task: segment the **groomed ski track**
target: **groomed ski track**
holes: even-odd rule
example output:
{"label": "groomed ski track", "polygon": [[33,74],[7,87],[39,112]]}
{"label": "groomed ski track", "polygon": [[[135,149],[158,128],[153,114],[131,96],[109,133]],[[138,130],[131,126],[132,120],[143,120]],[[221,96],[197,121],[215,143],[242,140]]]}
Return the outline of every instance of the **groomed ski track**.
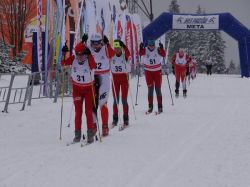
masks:
{"label": "groomed ski track", "polygon": [[[72,116],[71,127],[67,128],[72,101],[71,97],[65,99],[64,108],[63,139],[59,141],[59,131],[61,100],[56,104],[47,99],[33,101],[32,106],[21,112],[17,110],[21,107],[17,105],[11,105],[8,114],[1,113],[0,138],[0,146],[1,150],[0,159],[0,187],[32,187],[37,186],[50,187],[58,186],[62,187],[73,186],[100,187],[156,187],[160,186],[183,187],[220,187],[225,186],[246,187],[250,186],[250,120],[249,116],[250,106],[250,80],[241,78],[237,75],[216,75],[208,76],[199,74],[197,78],[188,87],[188,97],[184,99],[181,93],[179,98],[174,100],[174,106],[172,106],[167,83],[167,79],[163,75],[163,96],[164,112],[159,115],[150,114],[144,115],[147,108],[147,90],[144,77],[140,77],[140,83],[138,99],[138,106],[135,107],[137,120],[135,120],[129,95],[130,115],[130,123],[131,127],[119,132],[117,127],[110,131],[110,136],[103,139],[102,143],[96,142],[92,145],[80,148],[80,144],[66,146],[67,142],[71,141],[73,137],[74,116]],[[130,81],[134,103],[137,78]],[[112,97],[109,101],[110,117],[110,124],[112,119]],[[174,92],[174,77],[170,74],[172,93]],[[85,130],[85,116],[82,123]],[[154,111],[157,110],[155,101]]]}

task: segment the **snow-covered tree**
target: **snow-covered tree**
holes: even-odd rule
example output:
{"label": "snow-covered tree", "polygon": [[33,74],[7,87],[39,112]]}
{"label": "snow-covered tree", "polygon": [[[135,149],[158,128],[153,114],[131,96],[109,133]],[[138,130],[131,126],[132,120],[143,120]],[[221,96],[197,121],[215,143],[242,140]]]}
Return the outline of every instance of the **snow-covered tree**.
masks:
{"label": "snow-covered tree", "polygon": [[[178,51],[178,49],[183,47],[182,44],[182,31],[168,31],[166,34],[166,41],[167,43],[169,39],[171,43],[170,44],[168,58],[169,58],[168,61],[170,62],[172,57],[174,54],[174,53]],[[177,1],[178,0],[172,0],[169,6],[169,12],[172,13],[180,13],[180,6]]]}
{"label": "snow-covered tree", "polygon": [[0,39],[0,73],[8,73],[12,72],[17,73],[23,73],[25,72],[27,68],[26,66],[22,64],[22,60],[25,55],[24,53],[20,53],[19,55],[14,57],[15,58],[10,58],[9,53],[10,55],[10,51],[13,46],[9,45],[7,45],[2,41]]}
{"label": "snow-covered tree", "polygon": [[180,13],[180,6],[177,1],[178,0],[172,0],[169,6],[169,12],[174,13]]}
{"label": "snow-covered tree", "polygon": [[236,66],[234,62],[232,61],[234,60],[230,60],[230,62],[228,68],[228,73],[231,74],[236,74]]}
{"label": "snow-covered tree", "polygon": [[226,69],[225,62],[225,51],[226,45],[225,47],[225,42],[222,37],[221,32],[222,31],[212,31],[211,34],[210,38],[208,38],[209,40],[209,53],[208,51],[209,57],[211,57],[213,61],[213,71],[219,73],[224,73]]}
{"label": "snow-covered tree", "polygon": [[[193,31],[187,30],[189,31],[169,31],[166,35],[166,42],[170,39],[169,60],[170,60],[174,53],[178,51],[179,48],[184,48],[189,55],[194,55],[198,63],[198,71],[202,73],[206,72],[206,68],[205,64],[207,60],[211,58],[213,62],[213,71],[219,73],[224,73],[226,69],[224,57],[225,43],[222,38],[220,31]],[[180,13],[180,7],[177,2],[177,0],[172,0],[169,7],[169,11],[172,13]],[[205,14],[205,10],[202,10],[201,6],[198,6],[196,13],[199,14]]]}
{"label": "snow-covered tree", "polygon": [[241,74],[241,69],[240,64],[236,64],[236,68],[235,73],[237,74]]}
{"label": "snow-covered tree", "polygon": [[[195,56],[198,62],[198,71],[202,73],[206,71],[206,67],[205,64],[207,60],[211,58],[213,63],[213,71],[219,73],[224,73],[226,70],[224,54],[225,48],[225,41],[223,41],[220,31],[195,31],[193,37],[193,42],[195,43],[188,45],[192,48],[192,52]],[[205,13],[204,9],[203,11],[199,5],[196,12],[198,14],[205,14]]]}

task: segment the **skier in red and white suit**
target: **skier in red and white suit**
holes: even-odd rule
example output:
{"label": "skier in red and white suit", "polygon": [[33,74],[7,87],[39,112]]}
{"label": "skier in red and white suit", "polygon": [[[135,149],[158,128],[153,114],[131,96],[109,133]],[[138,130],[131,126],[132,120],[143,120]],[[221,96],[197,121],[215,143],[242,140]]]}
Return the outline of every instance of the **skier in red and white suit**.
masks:
{"label": "skier in red and white suit", "polygon": [[[81,138],[81,131],[83,106],[83,102],[85,99],[85,111],[87,122],[87,133],[88,143],[92,143],[94,141],[94,137],[96,133],[96,125],[94,121],[93,106],[94,108],[94,86],[93,88],[94,80],[94,74],[93,70],[97,67],[96,66],[94,59],[89,49],[82,43],[78,43],[75,47],[75,54],[64,60],[61,63],[62,66],[66,66],[71,65],[71,75],[73,91],[73,98],[75,109],[75,136],[73,142],[79,142]],[[64,57],[68,49],[66,43],[62,50]]]}
{"label": "skier in red and white suit", "polygon": [[162,112],[163,111],[162,100],[161,86],[162,82],[162,75],[161,68],[162,58],[166,56],[166,52],[163,48],[163,44],[159,43],[159,47],[157,49],[155,46],[155,41],[153,40],[148,40],[148,44],[147,48],[144,48],[142,42],[140,45],[139,55],[144,57],[143,58],[143,62],[145,73],[146,82],[148,87],[148,103],[149,107],[148,111],[150,114],[153,110],[153,95],[154,87],[156,92],[158,105],[158,112]]}
{"label": "skier in red and white suit", "polygon": [[131,58],[129,50],[121,40],[115,40],[113,46],[115,53],[111,61],[111,69],[113,81],[112,88],[114,100],[113,109],[113,121],[112,126],[116,126],[118,122],[118,106],[120,95],[120,88],[121,90],[121,99],[123,107],[123,117],[124,127],[128,126],[129,124],[129,113],[128,115],[129,108],[127,100],[128,95],[129,83],[129,78],[128,74],[130,69],[130,58]]}
{"label": "skier in red and white suit", "polygon": [[183,94],[183,95],[185,98],[187,93],[186,82],[186,75],[187,69],[189,65],[189,63],[191,59],[188,54],[184,53],[183,49],[179,49],[179,52],[175,53],[173,57],[172,58],[172,62],[171,62],[174,68],[175,72],[176,81],[175,86],[176,87],[175,92],[177,98],[179,95],[180,80],[182,82]]}
{"label": "skier in red and white suit", "polygon": [[[105,35],[102,39],[101,35],[96,33],[92,35],[90,40],[91,42],[91,52],[95,60],[97,67],[95,71],[95,79],[96,101],[96,106],[94,110],[97,118],[97,112],[98,106],[100,107],[102,122],[102,135],[104,136],[108,136],[109,132],[108,123],[109,112],[108,110],[107,103],[109,95],[110,87],[110,61],[112,57],[115,53],[111,46],[110,46],[108,38]],[[83,36],[83,42],[86,42],[84,38]]]}
{"label": "skier in red and white suit", "polygon": [[191,78],[194,79],[196,77],[197,67],[197,62],[195,58],[194,59],[194,55],[192,55],[192,58],[189,64],[189,70]]}

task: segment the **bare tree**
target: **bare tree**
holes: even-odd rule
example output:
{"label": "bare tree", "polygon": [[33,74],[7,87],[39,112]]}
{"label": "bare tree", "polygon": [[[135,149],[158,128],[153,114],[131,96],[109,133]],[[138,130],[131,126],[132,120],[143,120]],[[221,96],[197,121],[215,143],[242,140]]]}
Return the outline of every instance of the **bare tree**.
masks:
{"label": "bare tree", "polygon": [[0,0],[0,30],[3,41],[8,43],[14,46],[13,49],[13,54],[14,56],[21,51],[22,51],[24,36],[24,32],[26,27],[32,16],[36,15],[36,1],[32,0]]}

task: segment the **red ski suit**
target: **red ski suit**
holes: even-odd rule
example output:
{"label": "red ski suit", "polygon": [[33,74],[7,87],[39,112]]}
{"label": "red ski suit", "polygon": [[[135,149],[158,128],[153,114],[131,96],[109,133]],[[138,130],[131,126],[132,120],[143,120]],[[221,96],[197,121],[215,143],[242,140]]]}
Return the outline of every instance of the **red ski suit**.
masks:
{"label": "red ski suit", "polygon": [[195,59],[191,59],[190,63],[189,64],[189,69],[190,75],[192,79],[196,76],[197,68],[197,61]]}
{"label": "red ski suit", "polygon": [[[180,83],[180,81],[183,82],[185,80],[186,76],[187,68],[189,67],[189,63],[191,59],[187,54],[179,55],[179,53],[175,53],[173,57],[172,56],[172,60],[171,62],[174,67],[175,71],[176,82]],[[184,61],[186,63],[181,64],[177,64],[176,61],[177,57],[178,57]],[[186,59],[183,59],[184,58]]]}
{"label": "red ski suit", "polygon": [[[93,85],[95,80],[89,77],[89,81],[87,83],[81,82],[80,83],[74,80],[74,75],[78,80],[83,79],[84,79],[83,76],[78,75],[79,70],[79,68],[81,72],[81,65],[77,64],[77,60],[74,55],[72,56],[71,56],[67,59],[62,61],[60,65],[65,66],[72,65],[72,75],[71,73],[73,92],[73,98],[75,109],[75,131],[80,130],[81,130],[82,121],[83,103],[84,99],[85,101],[85,113],[87,121],[87,129],[95,129],[96,127],[93,116],[94,100],[94,89]],[[84,63],[86,66],[86,70],[87,76],[91,75],[90,71],[96,68],[96,65],[92,55],[88,55],[90,56],[86,59]]]}
{"label": "red ski suit", "polygon": [[[153,90],[155,86],[158,104],[162,105],[162,101],[161,86],[162,82],[161,63],[161,58],[166,56],[166,53],[164,49],[162,48],[155,49],[152,51],[151,51],[148,49],[144,48],[139,50],[139,54],[140,56],[144,56],[144,61],[145,77],[148,88],[148,101],[149,105],[152,105],[153,103]],[[152,57],[151,54],[151,53],[154,53]]]}
{"label": "red ski suit", "polygon": [[112,87],[112,91],[114,99],[113,110],[113,115],[118,115],[118,106],[120,94],[120,88],[121,90],[121,98],[123,106],[123,114],[127,116],[128,116],[128,113],[129,109],[127,100],[129,85],[128,66],[130,65],[128,62],[130,57],[130,53],[126,46],[125,48],[124,46],[124,53],[126,54],[121,54],[121,56],[114,55],[111,61],[111,67],[113,82]]}

